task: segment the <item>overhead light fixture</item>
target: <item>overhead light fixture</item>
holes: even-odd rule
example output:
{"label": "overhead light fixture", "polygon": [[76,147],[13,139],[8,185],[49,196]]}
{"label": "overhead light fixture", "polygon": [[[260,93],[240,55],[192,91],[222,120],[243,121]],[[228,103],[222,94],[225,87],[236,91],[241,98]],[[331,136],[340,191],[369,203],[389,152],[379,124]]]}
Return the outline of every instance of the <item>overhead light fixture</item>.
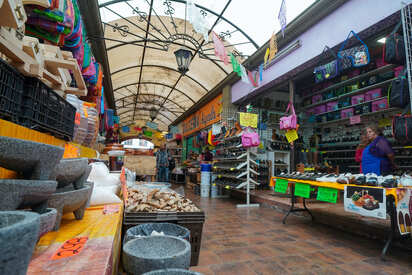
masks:
{"label": "overhead light fixture", "polygon": [[157,111],[155,107],[152,107],[149,112],[151,120],[153,121],[156,117],[157,115]]}
{"label": "overhead light fixture", "polygon": [[192,52],[186,48],[183,47],[173,53],[175,54],[179,72],[180,72],[183,74],[184,74],[189,70],[189,66],[192,58]]}
{"label": "overhead light fixture", "polygon": [[386,40],[386,37],[384,37],[379,39],[378,38],[377,42],[383,44],[385,44]]}

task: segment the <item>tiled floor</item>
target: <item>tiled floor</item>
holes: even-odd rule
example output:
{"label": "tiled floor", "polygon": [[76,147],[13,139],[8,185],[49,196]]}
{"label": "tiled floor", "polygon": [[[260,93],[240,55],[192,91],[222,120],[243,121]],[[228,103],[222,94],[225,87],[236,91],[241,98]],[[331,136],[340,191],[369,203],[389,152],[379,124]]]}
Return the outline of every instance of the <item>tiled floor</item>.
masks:
{"label": "tiled floor", "polygon": [[368,239],[362,238],[315,223],[301,217],[291,216],[285,226],[281,222],[283,214],[269,208],[241,209],[236,208],[237,201],[230,199],[201,199],[187,191],[187,195],[193,199],[206,213],[206,219],[203,230],[202,246],[200,256],[199,265],[190,269],[205,274],[235,274],[239,275],[248,274],[405,274],[412,273],[412,253],[394,248],[390,250],[386,261],[382,262],[379,257],[382,247],[382,243]]}

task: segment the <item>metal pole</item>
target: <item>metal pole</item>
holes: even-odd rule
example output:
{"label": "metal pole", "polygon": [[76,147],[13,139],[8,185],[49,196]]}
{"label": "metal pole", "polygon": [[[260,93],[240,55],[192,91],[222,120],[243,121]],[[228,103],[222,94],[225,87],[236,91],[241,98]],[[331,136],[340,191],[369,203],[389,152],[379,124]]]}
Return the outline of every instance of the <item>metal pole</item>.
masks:
{"label": "metal pole", "polygon": [[247,177],[247,204],[249,207],[250,203],[250,146],[247,150],[247,172],[248,170]]}
{"label": "metal pole", "polygon": [[[294,84],[293,80],[289,80],[289,103],[290,101],[293,105],[294,103]],[[291,149],[290,156],[290,165],[294,171],[295,167],[295,150],[294,145]]]}
{"label": "metal pole", "polygon": [[[401,17],[403,30],[404,44],[406,56],[406,61],[409,89],[409,91],[412,91],[412,89],[411,64],[412,53],[411,48],[411,37],[410,39],[411,31],[411,12],[410,7],[406,3],[402,2]],[[410,102],[412,102],[412,93],[410,93]],[[412,104],[410,104],[411,110],[412,113]]]}

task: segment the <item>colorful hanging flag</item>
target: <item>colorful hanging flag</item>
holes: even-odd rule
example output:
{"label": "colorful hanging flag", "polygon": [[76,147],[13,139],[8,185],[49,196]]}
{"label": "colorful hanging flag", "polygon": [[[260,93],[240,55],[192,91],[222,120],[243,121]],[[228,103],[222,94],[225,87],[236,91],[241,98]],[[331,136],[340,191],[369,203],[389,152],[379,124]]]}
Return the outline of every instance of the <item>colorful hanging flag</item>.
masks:
{"label": "colorful hanging flag", "polygon": [[286,5],[285,0],[283,0],[279,11],[278,18],[280,24],[283,37],[284,37],[284,33],[286,26],[287,22],[286,15]]}
{"label": "colorful hanging flag", "polygon": [[220,38],[219,38],[215,32],[212,32],[212,39],[214,43],[215,55],[221,59],[224,63],[226,65],[230,64],[229,63],[229,59],[227,54],[226,49],[223,43]]}
{"label": "colorful hanging flag", "polygon": [[232,62],[233,71],[237,73],[239,75],[237,76],[242,76],[242,74],[241,70],[240,65],[237,60],[235,56],[231,53],[230,52],[231,64]]}
{"label": "colorful hanging flag", "polygon": [[247,70],[248,77],[249,79],[251,84],[255,87],[256,87],[258,86],[254,79],[252,72],[248,71]]}
{"label": "colorful hanging flag", "polygon": [[260,64],[259,69],[259,77],[261,83],[263,80],[263,64]]}
{"label": "colorful hanging flag", "polygon": [[270,52],[269,48],[267,48],[264,58],[264,65],[266,66],[267,65]]}
{"label": "colorful hanging flag", "polygon": [[243,65],[239,64],[241,71],[241,80],[246,83],[250,84],[250,83],[245,67]]}
{"label": "colorful hanging flag", "polygon": [[122,130],[124,133],[129,133],[130,131],[130,127],[128,126],[124,126],[123,125]]}
{"label": "colorful hanging flag", "polygon": [[210,28],[209,24],[205,18],[200,12],[200,9],[197,8],[193,0],[187,0],[186,5],[187,14],[188,20],[192,25],[195,31],[203,35],[205,42],[208,42],[208,33]]}
{"label": "colorful hanging flag", "polygon": [[104,87],[102,87],[101,96],[101,104],[100,113],[103,114],[104,114]]}
{"label": "colorful hanging flag", "polygon": [[274,58],[278,51],[277,40],[276,34],[274,32],[271,37],[270,42],[269,55],[268,62],[269,62]]}

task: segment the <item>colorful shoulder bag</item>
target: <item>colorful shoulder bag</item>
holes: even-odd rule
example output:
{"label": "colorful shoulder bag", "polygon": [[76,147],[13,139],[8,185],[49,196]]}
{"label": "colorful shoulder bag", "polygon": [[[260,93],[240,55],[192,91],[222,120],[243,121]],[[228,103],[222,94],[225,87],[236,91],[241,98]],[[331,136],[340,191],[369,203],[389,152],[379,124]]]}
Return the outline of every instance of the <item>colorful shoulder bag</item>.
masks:
{"label": "colorful shoulder bag", "polygon": [[[342,44],[338,53],[338,57],[342,59],[345,58],[349,58],[351,61],[353,67],[360,67],[368,65],[370,61],[370,56],[369,51],[367,46],[352,29],[343,44]],[[355,38],[361,42],[361,45],[357,46],[344,50],[343,50],[345,47],[351,35],[353,35]]]}

